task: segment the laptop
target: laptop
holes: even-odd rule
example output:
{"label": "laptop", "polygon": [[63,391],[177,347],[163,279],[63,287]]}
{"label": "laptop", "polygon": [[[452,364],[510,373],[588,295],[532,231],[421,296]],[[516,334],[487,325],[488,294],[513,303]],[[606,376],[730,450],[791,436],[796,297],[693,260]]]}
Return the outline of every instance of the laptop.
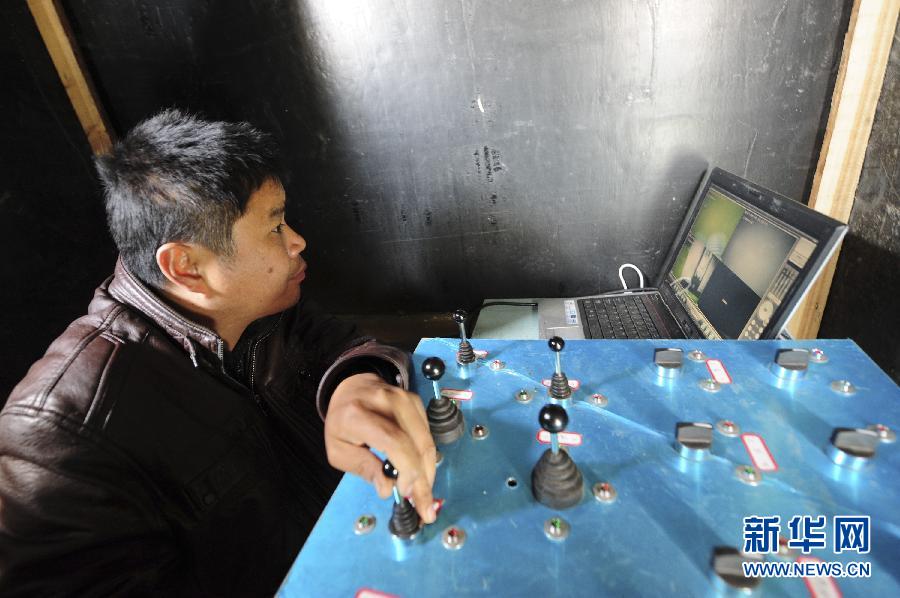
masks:
{"label": "laptop", "polygon": [[705,175],[668,253],[654,287],[605,293],[598,296],[537,300],[540,338],[661,338],[764,339],[777,338],[847,231],[846,225],[796,202],[716,167]]}

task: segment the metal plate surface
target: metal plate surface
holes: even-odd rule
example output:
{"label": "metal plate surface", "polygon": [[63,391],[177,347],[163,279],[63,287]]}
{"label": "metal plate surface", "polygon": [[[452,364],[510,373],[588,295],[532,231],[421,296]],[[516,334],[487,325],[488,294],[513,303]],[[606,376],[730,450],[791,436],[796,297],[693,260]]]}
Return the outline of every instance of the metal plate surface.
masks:
{"label": "metal plate surface", "polygon": [[[851,341],[569,341],[562,353],[562,370],[580,385],[568,407],[569,431],[583,435],[583,444],[568,449],[586,479],[584,497],[577,506],[557,512],[534,501],[530,488],[531,469],[546,446],[536,441],[538,411],[549,399],[542,381],[553,374],[554,358],[545,341],[474,340],[473,345],[489,355],[464,371],[455,366],[456,339],[422,339],[415,353],[415,388],[427,403],[434,391],[419,372],[424,358],[438,355],[449,365],[440,387],[474,390],[473,400],[460,402],[469,430],[475,423],[487,426],[491,434],[479,441],[468,434],[442,451],[433,494],[446,500],[437,522],[425,528],[411,544],[398,541],[387,532],[392,502],[380,499],[369,485],[351,474],[344,477],[278,593],[283,596],[354,596],[363,589],[399,596],[458,596],[482,594],[503,596],[710,595],[723,591],[710,566],[714,546],[743,547],[743,518],[752,515],[780,515],[783,535],[793,515],[826,515],[830,526],[834,515],[870,515],[872,552],[834,554],[830,532],[827,547],[811,555],[830,562],[870,561],[871,578],[833,580],[844,596],[900,594],[900,443],[880,443],[873,461],[859,471],[835,465],[825,453],[833,428],[885,424],[895,431],[900,425],[900,389]],[[763,438],[779,468],[753,486],[739,480],[734,470],[751,462],[741,438],[715,432],[710,456],[701,462],[681,458],[673,446],[676,422],[717,422],[726,419]],[[778,347],[820,348],[829,357],[826,363],[811,362],[804,378],[783,383],[769,369]],[[680,347],[686,352],[682,372],[673,379],[656,376],[652,355],[657,347]],[[694,348],[722,362],[733,381],[712,393],[699,384],[711,375],[706,363],[686,358]],[[803,578],[764,579],[753,595],[801,596],[810,594]],[[572,526],[565,541],[552,541],[544,534],[544,522],[558,514]],[[458,550],[447,550],[441,543],[442,532],[451,524],[466,531],[466,543]],[[609,481],[618,493],[615,502],[595,501],[590,488],[599,481]],[[362,536],[354,533],[354,523],[363,514],[376,515],[375,530]],[[850,380],[857,391],[849,396],[831,389],[833,380]],[[604,408],[591,405],[587,399],[596,392],[609,399]],[[515,399],[520,388],[533,391],[534,399],[524,404]],[[499,371],[487,367],[496,358],[505,364]]]}

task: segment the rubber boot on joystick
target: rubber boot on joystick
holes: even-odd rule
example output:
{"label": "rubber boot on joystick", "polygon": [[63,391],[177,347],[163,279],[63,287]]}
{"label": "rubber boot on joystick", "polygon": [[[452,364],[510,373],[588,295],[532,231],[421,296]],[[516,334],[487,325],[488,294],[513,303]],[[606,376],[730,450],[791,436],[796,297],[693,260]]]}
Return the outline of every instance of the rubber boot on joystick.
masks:
{"label": "rubber boot on joystick", "polygon": [[422,369],[423,376],[432,381],[434,389],[434,398],[430,400],[426,412],[430,430],[436,445],[443,445],[449,444],[457,440],[465,432],[465,424],[463,415],[455,402],[441,395],[438,381],[443,375],[445,371],[445,364],[439,357],[430,357],[423,362]]}
{"label": "rubber boot on joystick", "polygon": [[467,339],[465,329],[465,323],[468,315],[466,311],[462,309],[458,309],[452,313],[452,319],[460,326],[460,341],[457,356],[457,362],[464,365],[476,362],[476,356],[473,348]]}
{"label": "rubber boot on joystick", "polygon": [[551,434],[552,447],[544,452],[532,471],[532,492],[537,501],[553,509],[563,509],[576,505],[583,497],[583,475],[566,450],[559,450],[557,434],[565,429],[568,419],[566,411],[560,405],[548,404],[543,407],[539,414],[539,421],[542,428]]}
{"label": "rubber boot on joystick", "polygon": [[[408,499],[401,497],[395,484],[393,490],[394,503],[391,518],[389,522],[389,530],[395,536],[402,539],[410,539],[414,537],[420,528],[420,518],[417,512]],[[386,459],[383,466],[383,472],[386,477],[396,480],[398,476],[398,472],[391,462]]]}
{"label": "rubber boot on joystick", "polygon": [[568,379],[562,371],[560,361],[560,353],[566,344],[561,337],[555,336],[548,340],[548,345],[555,354],[555,371],[552,377],[550,387],[550,396],[555,399],[560,400],[565,400],[570,398],[572,393]]}

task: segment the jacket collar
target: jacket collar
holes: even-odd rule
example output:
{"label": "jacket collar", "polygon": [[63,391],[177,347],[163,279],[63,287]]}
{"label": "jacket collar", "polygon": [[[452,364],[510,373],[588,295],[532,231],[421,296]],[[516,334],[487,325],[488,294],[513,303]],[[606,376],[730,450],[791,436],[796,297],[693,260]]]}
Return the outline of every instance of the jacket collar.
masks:
{"label": "jacket collar", "polygon": [[183,316],[168,305],[127,269],[120,257],[116,264],[114,275],[108,286],[108,293],[117,300],[137,309],[153,321],[177,341],[181,343],[190,356],[193,363],[197,366],[196,346],[202,347],[218,357],[221,363],[224,350],[224,342],[215,332]]}

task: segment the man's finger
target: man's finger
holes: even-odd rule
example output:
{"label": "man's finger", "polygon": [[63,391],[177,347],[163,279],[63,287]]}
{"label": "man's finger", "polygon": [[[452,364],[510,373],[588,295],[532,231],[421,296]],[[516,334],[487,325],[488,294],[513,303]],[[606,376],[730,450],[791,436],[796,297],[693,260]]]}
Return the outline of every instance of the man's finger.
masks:
{"label": "man's finger", "polygon": [[[411,488],[412,482],[420,478],[424,481],[428,478],[422,458],[410,436],[396,423],[374,411],[367,410],[363,407],[356,407],[352,413],[343,414],[330,422],[326,419],[326,442],[330,434],[353,445],[367,445],[386,455],[390,459],[402,476],[400,488]],[[333,417],[336,413],[328,414]]]}
{"label": "man's finger", "polygon": [[354,422],[355,430],[363,443],[386,454],[399,472],[397,484],[401,494],[412,496],[419,514],[427,524],[435,520],[431,483],[421,456],[408,434],[392,421],[374,412],[369,412],[367,417],[357,418]]}
{"label": "man's finger", "polygon": [[436,473],[436,448],[431,434],[425,409],[421,399],[418,395],[385,384],[381,391],[366,396],[365,406],[380,414],[390,420],[394,420],[411,438],[420,456],[422,469],[430,485],[433,485]]}
{"label": "man's finger", "polygon": [[[431,489],[431,485],[423,478],[419,478],[413,482],[411,492],[410,492],[417,511],[420,517],[427,523],[431,523],[435,520],[436,516],[434,508],[434,501]],[[401,471],[400,478],[404,477]]]}
{"label": "man's finger", "polygon": [[383,415],[393,415],[399,425],[411,438],[420,457],[422,469],[430,487],[433,483],[436,470],[436,449],[420,398],[416,394],[403,392],[397,395],[391,405],[392,413]]}

